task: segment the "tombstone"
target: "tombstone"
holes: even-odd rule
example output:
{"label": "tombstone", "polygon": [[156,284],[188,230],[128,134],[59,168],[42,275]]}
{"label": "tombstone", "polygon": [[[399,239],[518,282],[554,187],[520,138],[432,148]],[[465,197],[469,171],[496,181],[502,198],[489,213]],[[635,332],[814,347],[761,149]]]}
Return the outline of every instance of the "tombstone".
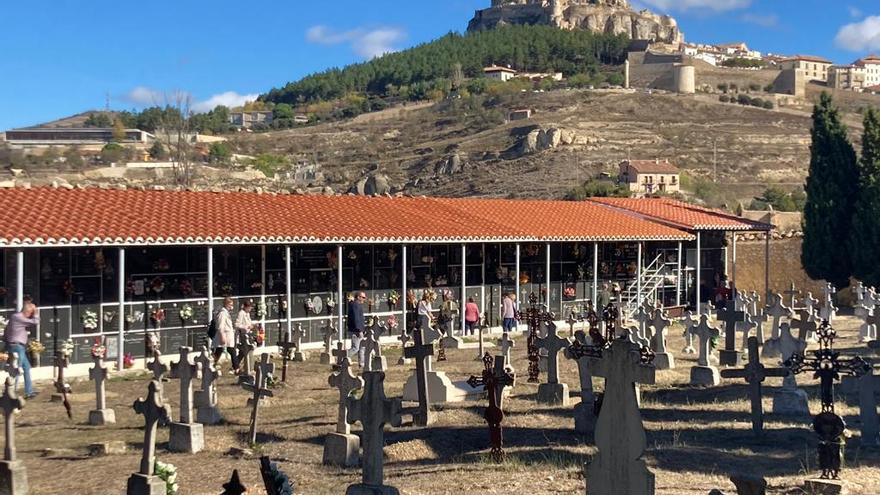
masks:
{"label": "tombstone", "polygon": [[323,352],[320,355],[320,364],[331,364],[332,358],[331,354],[332,350],[334,337],[336,336],[337,332],[332,323],[328,321],[322,329]]}
{"label": "tombstone", "polygon": [[428,387],[427,370],[427,361],[433,354],[433,346],[429,343],[424,343],[423,330],[419,328],[414,328],[413,333],[414,345],[404,349],[404,357],[415,359],[416,367],[415,374],[418,396],[418,404],[417,411],[413,416],[413,423],[417,426],[427,426],[434,422],[435,418],[430,406],[430,391]]}
{"label": "tombstone", "polygon": [[497,343],[500,348],[501,353],[505,358],[506,362],[511,362],[511,349],[516,346],[516,342],[510,338],[509,332],[503,332],[502,337],[497,340]]}
{"label": "tombstone", "polygon": [[342,364],[344,360],[348,359],[349,353],[345,346],[344,341],[337,341],[336,348],[332,353],[335,358],[335,364],[333,364],[332,368],[334,371],[339,369]]}
{"label": "tombstone", "polygon": [[[476,400],[483,396],[483,392],[469,385],[464,381],[453,382],[445,373],[433,369],[432,358],[428,356],[426,362],[429,396],[433,404],[449,402],[457,402],[467,400]],[[416,372],[408,377],[403,389],[402,400],[406,402],[418,402],[419,398]],[[442,336],[435,328],[422,329],[425,343],[434,343]]]}
{"label": "tombstone", "polygon": [[537,395],[537,402],[541,404],[556,405],[566,407],[569,402],[569,394],[568,385],[559,381],[559,355],[560,351],[564,351],[571,343],[568,339],[558,335],[558,329],[554,323],[548,322],[548,335],[537,339],[537,344],[539,348],[547,352],[548,359],[547,382],[539,384]]}
{"label": "tombstone", "polygon": [[243,389],[253,394],[249,401],[252,407],[250,422],[249,437],[249,445],[256,445],[258,410],[261,399],[268,397],[273,397],[272,391],[265,387],[266,380],[263,375],[264,371],[269,369],[269,354],[262,354],[261,363],[256,366],[254,383],[242,383],[240,384]]}
{"label": "tombstone", "polygon": [[864,343],[874,341],[878,338],[878,319],[878,314],[880,314],[880,310],[875,309],[865,311],[865,316],[863,316],[863,322],[860,326],[859,335],[859,342]]}
{"label": "tombstone", "polygon": [[649,339],[649,335],[648,328],[652,316],[644,306],[644,305],[638,307],[633,319],[635,321],[638,323],[638,333],[641,339]]}
{"label": "tombstone", "polygon": [[153,358],[151,362],[146,365],[146,368],[151,371],[153,375],[152,379],[160,382],[167,381],[166,375],[170,372],[170,367],[166,364],[162,363],[160,359],[162,353],[158,350],[153,350]]}
{"label": "tombstone", "polygon": [[294,495],[294,484],[290,479],[279,467],[277,463],[271,461],[268,456],[261,456],[260,461],[260,471],[263,481],[266,495]]}
{"label": "tombstone", "polygon": [[729,478],[736,488],[737,492],[737,495],[766,495],[766,491],[768,484],[765,478],[758,476],[742,474],[732,474]]}
{"label": "tombstone", "polygon": [[364,348],[364,358],[365,362],[362,367],[364,371],[385,371],[387,368],[387,362],[385,357],[381,353],[381,345],[378,339],[374,334],[373,329],[367,329],[360,345]]}
{"label": "tombstone", "polygon": [[291,355],[291,351],[296,348],[296,343],[290,340],[290,332],[285,330],[279,333],[279,340],[277,344],[282,361],[282,373],[281,382],[286,383],[288,364],[292,357]]}
{"label": "tombstone", "polygon": [[876,446],[880,445],[880,425],[878,423],[877,405],[878,407],[877,396],[880,391],[880,375],[875,375],[873,366],[869,361],[869,365],[865,374],[858,378],[859,400],[861,431],[861,446]]}
{"label": "tombstone", "polygon": [[755,324],[755,335],[758,340],[759,346],[763,345],[765,341],[765,334],[764,330],[766,322],[770,321],[770,318],[764,310],[762,310],[756,314],[752,316],[752,319]]}
{"label": "tombstone", "polygon": [[751,331],[757,328],[757,324],[753,318],[753,316],[746,311],[744,321],[737,323],[737,330],[741,332],[743,340],[742,339],[741,349],[748,349],[749,343],[751,336]]}
{"label": "tombstone", "polygon": [[195,362],[200,366],[201,378],[201,390],[194,392],[194,400],[196,408],[196,423],[212,425],[219,424],[223,419],[218,406],[217,388],[215,382],[219,377],[220,374],[214,365],[214,361],[210,353],[207,348],[203,346],[199,355],[196,357]]}
{"label": "tombstone", "polygon": [[800,302],[801,307],[806,311],[812,316],[818,316],[817,313],[816,307],[819,301],[812,296],[812,293],[808,292]]}
{"label": "tombstone", "polygon": [[653,365],[641,363],[640,347],[626,339],[616,339],[603,352],[601,358],[591,358],[590,366],[596,376],[605,378],[605,394],[595,430],[595,444],[599,451],[587,468],[586,492],[592,495],[653,495],[655,491],[654,474],[648,470],[644,457],[646,438],[636,397],[636,385],[640,383],[653,384],[655,380],[655,370]]}
{"label": "tombstone", "polygon": [[408,344],[412,339],[410,335],[407,332],[405,328],[401,328],[401,332],[397,339],[401,342],[401,355],[396,363],[399,365],[407,365],[411,364],[411,360],[405,356],[405,350]]}
{"label": "tombstone", "polygon": [[361,436],[363,448],[362,471],[362,483],[350,485],[346,491],[346,495],[399,495],[399,489],[384,485],[383,449],[384,445],[384,427],[387,422],[396,427],[401,425],[400,411],[401,405],[400,399],[386,399],[383,384],[386,374],[381,371],[366,371],[362,373],[364,380],[364,391],[361,398],[348,397],[346,401],[349,411],[347,420],[350,425],[360,420],[363,428]]}
{"label": "tombstone", "polygon": [[749,385],[749,393],[751,405],[751,417],[753,432],[756,436],[763,436],[763,403],[762,384],[767,377],[784,377],[790,374],[788,368],[766,368],[760,361],[760,354],[757,337],[749,337],[748,344],[748,363],[743,369],[728,369],[720,371],[723,378],[744,378]]}
{"label": "tombstone", "polygon": [[[256,384],[258,388],[264,389],[268,388],[268,379],[273,376],[275,372],[275,364],[270,360],[271,356],[265,353],[261,355],[261,361],[255,366],[261,368],[259,379]],[[249,407],[253,406],[253,398],[248,398],[246,405]],[[270,400],[264,397],[263,404],[267,404]]]}
{"label": "tombstone", "polygon": [[837,312],[838,308],[834,306],[833,299],[834,294],[838,291],[836,289],[831,283],[827,283],[823,288],[823,303],[819,311],[819,315],[822,320],[832,324]]}
{"label": "tombstone", "polygon": [[[771,333],[770,338],[765,341],[779,338],[781,321],[783,317],[790,320],[793,316],[793,311],[782,304],[782,296],[778,294],[774,296],[774,303],[765,309],[765,313],[768,317],[772,318],[771,322]],[[762,357],[766,358],[779,357],[778,349],[773,346],[768,346],[766,344],[762,350]]]}
{"label": "tombstone", "polygon": [[684,336],[686,344],[682,351],[683,354],[690,354],[688,355],[696,354],[696,350],[693,346],[693,334],[690,330],[699,324],[699,319],[694,317],[693,313],[691,311],[687,311],[682,321],[684,328],[683,336]]}
{"label": "tombstone", "polygon": [[302,348],[302,339],[304,338],[305,334],[301,323],[297,323],[292,333],[293,342],[295,343],[295,350],[292,361],[295,362],[305,362],[308,357],[308,353],[304,352]]}
{"label": "tombstone", "polygon": [[173,452],[196,453],[204,449],[204,430],[202,424],[194,422],[193,411],[193,389],[192,384],[193,380],[200,378],[198,363],[191,364],[189,356],[192,349],[183,345],[180,349],[180,356],[179,361],[171,364],[171,377],[180,380],[180,411],[179,422],[171,422],[168,449]]}
{"label": "tombstone", "polygon": [[484,369],[481,377],[471,376],[468,381],[471,386],[476,387],[482,386],[488,395],[488,405],[484,413],[484,418],[489,426],[491,450],[490,456],[494,462],[499,463],[504,460],[502,423],[504,418],[503,407],[504,388],[515,386],[516,373],[508,364],[503,355],[494,358],[487,352],[483,359]]}
{"label": "tombstone", "polygon": [[95,381],[96,395],[96,409],[89,412],[89,424],[95,426],[116,423],[115,416],[115,410],[106,407],[105,382],[108,377],[108,368],[104,365],[102,356],[93,356],[94,366],[89,369],[89,379]]}
{"label": "tombstone", "polygon": [[623,336],[632,342],[637,344],[643,347],[650,347],[650,341],[642,336],[637,326],[631,326],[623,330]]}
{"label": "tombstone", "polygon": [[19,362],[18,354],[13,352],[9,352],[7,359],[4,365],[4,369],[9,377],[13,378],[15,384],[16,386],[18,382],[18,378],[23,372]]}
{"label": "tombstone", "polygon": [[251,343],[250,338],[247,334],[242,334],[238,344],[236,347],[239,358],[239,368],[238,383],[241,385],[254,383],[254,376],[252,375],[253,353],[256,347]]}
{"label": "tombstone", "polygon": [[818,324],[816,318],[803,309],[799,309],[798,312],[799,318],[791,319],[790,324],[790,329],[798,329],[798,337],[806,342],[816,342],[816,333],[818,328]]}
{"label": "tombstone", "polygon": [[[789,374],[783,380],[783,385],[773,397],[773,414],[809,416],[808,398],[806,392],[798,388],[794,374]],[[781,355],[783,361],[790,359],[793,355],[803,355],[807,346],[804,341],[793,336],[789,325],[784,323],[780,326],[780,337],[767,342],[765,346],[774,347],[777,353]]]}
{"label": "tombstone", "polygon": [[789,305],[792,309],[796,306],[797,296],[800,296],[800,291],[796,289],[794,282],[790,282],[790,288],[782,293],[789,296]]}
{"label": "tombstone", "polygon": [[690,331],[699,339],[699,351],[698,364],[691,368],[690,379],[691,385],[698,386],[717,386],[720,382],[720,374],[717,368],[711,365],[709,359],[711,341],[720,337],[720,330],[708,325],[708,316],[704,313],[700,318],[700,323]]}
{"label": "tombstone", "polygon": [[156,436],[159,422],[170,423],[171,410],[162,396],[162,383],[156,380],[152,380],[149,385],[147,398],[134,401],[133,407],[136,413],[144,416],[145,423],[143,449],[139,472],[133,474],[128,478],[126,495],[166,495],[167,486],[164,480],[154,475]]}
{"label": "tombstone", "polygon": [[743,311],[738,311],[727,308],[718,311],[715,319],[719,322],[724,322],[725,343],[724,348],[719,351],[719,364],[729,366],[740,366],[742,363],[742,353],[737,349],[736,336],[736,332],[737,324],[745,321],[747,314]]}
{"label": "tombstone", "polygon": [[584,331],[578,330],[575,334],[575,341],[565,351],[565,357],[576,361],[578,368],[580,384],[580,402],[574,406],[575,431],[579,433],[590,433],[594,431],[596,418],[595,413],[595,396],[593,390],[592,375],[590,371],[590,357],[596,357],[594,352],[595,348],[588,344],[588,337]]}
{"label": "tombstone", "polygon": [[350,362],[347,356],[341,359],[338,371],[330,375],[327,384],[339,390],[339,399],[336,431],[328,434],[325,439],[323,457],[323,464],[345,467],[354,467],[358,465],[359,461],[360,438],[356,435],[352,435],[348,421],[348,399],[354,391],[362,389],[364,382],[362,378],[353,375]]}
{"label": "tombstone", "polygon": [[672,354],[668,352],[666,338],[666,328],[672,324],[671,320],[665,317],[662,309],[656,309],[653,314],[653,318],[649,323],[654,329],[651,341],[651,347],[655,355],[654,357],[653,364],[657,370],[666,370],[675,368],[674,358]]}
{"label": "tombstone", "polygon": [[7,377],[4,384],[4,391],[0,401],[0,406],[2,410],[5,422],[5,440],[4,457],[0,464],[0,493],[11,495],[26,495],[29,491],[26,469],[22,461],[18,460],[16,455],[15,440],[14,416],[24,407],[25,401],[17,396],[13,377]]}
{"label": "tombstone", "polygon": [[54,385],[56,392],[50,398],[50,402],[62,402],[65,408],[68,418],[72,420],[72,407],[69,398],[69,394],[72,393],[70,385],[65,381],[64,374],[64,370],[69,366],[69,356],[62,352],[55,357],[55,366],[57,370],[57,376]]}

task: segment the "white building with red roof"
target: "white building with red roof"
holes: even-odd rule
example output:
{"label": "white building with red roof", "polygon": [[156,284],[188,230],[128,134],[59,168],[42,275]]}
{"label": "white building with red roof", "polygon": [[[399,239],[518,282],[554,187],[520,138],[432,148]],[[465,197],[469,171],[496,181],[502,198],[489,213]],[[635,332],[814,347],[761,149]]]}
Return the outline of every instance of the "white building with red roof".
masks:
{"label": "white building with red roof", "polygon": [[661,193],[672,193],[680,191],[680,172],[678,168],[667,160],[627,160],[620,163],[619,182],[636,195],[647,195]]}

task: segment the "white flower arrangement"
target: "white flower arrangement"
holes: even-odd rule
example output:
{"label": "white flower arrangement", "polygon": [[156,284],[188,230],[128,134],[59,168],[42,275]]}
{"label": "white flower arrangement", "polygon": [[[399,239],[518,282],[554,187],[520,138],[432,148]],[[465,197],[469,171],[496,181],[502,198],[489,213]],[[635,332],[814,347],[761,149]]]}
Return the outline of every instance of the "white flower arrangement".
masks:
{"label": "white flower arrangement", "polygon": [[83,312],[81,318],[81,322],[85,330],[94,330],[98,328],[98,315],[93,311],[87,310]]}
{"label": "white flower arrangement", "polygon": [[72,355],[74,348],[74,344],[73,340],[69,339],[64,341],[60,345],[60,351],[62,355],[68,356]]}
{"label": "white flower arrangement", "polygon": [[133,312],[128,314],[125,318],[127,323],[131,324],[139,322],[143,320],[144,313],[140,311],[135,311]]}
{"label": "white flower arrangement", "polygon": [[184,304],[179,311],[179,315],[181,319],[188,320],[192,319],[194,312],[193,307],[189,304]]}
{"label": "white flower arrangement", "polygon": [[157,460],[154,465],[154,472],[156,476],[166,482],[166,495],[177,495],[179,487],[176,482],[177,474],[177,468],[173,465],[169,463],[164,463]]}
{"label": "white flower arrangement", "polygon": [[255,306],[255,311],[257,319],[261,319],[265,317],[268,313],[266,303],[262,301],[258,301]]}

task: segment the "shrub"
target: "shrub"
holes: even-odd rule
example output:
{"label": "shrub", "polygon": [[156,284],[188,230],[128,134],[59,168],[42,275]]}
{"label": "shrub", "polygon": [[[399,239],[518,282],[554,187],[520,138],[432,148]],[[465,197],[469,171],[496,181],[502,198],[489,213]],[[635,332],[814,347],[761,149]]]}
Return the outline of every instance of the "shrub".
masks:
{"label": "shrub", "polygon": [[760,84],[756,83],[750,83],[749,86],[749,90],[752,91],[759,91],[762,89],[761,88]]}
{"label": "shrub", "polygon": [[719,100],[720,101],[723,103],[728,103],[730,102],[730,98],[728,95],[724,94],[722,95],[720,95]]}
{"label": "shrub", "polygon": [[623,186],[619,185],[607,180],[590,179],[579,186],[571,190],[566,195],[564,199],[574,201],[580,201],[590,197],[629,197],[631,194],[630,190]]}
{"label": "shrub", "polygon": [[774,102],[770,100],[765,100],[763,106],[763,108],[770,110],[774,109],[775,107]]}

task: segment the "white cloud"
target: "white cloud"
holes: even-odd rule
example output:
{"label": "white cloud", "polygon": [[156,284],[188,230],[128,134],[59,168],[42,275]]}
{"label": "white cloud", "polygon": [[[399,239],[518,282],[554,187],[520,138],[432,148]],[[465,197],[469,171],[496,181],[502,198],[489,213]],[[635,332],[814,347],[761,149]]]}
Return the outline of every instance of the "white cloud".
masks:
{"label": "white cloud", "polygon": [[721,12],[745,8],[752,4],[752,0],[639,0],[644,4],[661,10],[668,11],[706,10],[716,12]]}
{"label": "white cloud", "polygon": [[159,104],[164,100],[164,95],[160,92],[144,86],[137,86],[122,97],[123,100],[136,105],[145,106],[151,106]]}
{"label": "white cloud", "polygon": [[742,21],[763,27],[768,28],[777,26],[779,19],[777,15],[773,14],[764,14],[746,13],[739,17]]}
{"label": "white cloud", "polygon": [[192,106],[192,110],[197,113],[207,112],[219,105],[230,107],[230,108],[240,106],[249,101],[254,101],[258,98],[259,94],[240,94],[234,91],[227,91],[227,92],[216,94],[206,100],[195,102]]}
{"label": "white cloud", "polygon": [[835,38],[835,44],[839,47],[850,51],[859,52],[880,50],[880,16],[870,16],[861,21],[842,26]]}
{"label": "white cloud", "polygon": [[848,6],[848,11],[850,16],[854,18],[860,18],[863,16],[863,12],[857,7],[853,6]]}
{"label": "white cloud", "polygon": [[399,50],[396,45],[406,37],[405,31],[401,29],[392,27],[386,27],[369,30],[362,28],[358,28],[346,31],[336,31],[320,24],[307,29],[306,38],[309,43],[328,45],[349,44],[352,50],[360,56],[369,59]]}

